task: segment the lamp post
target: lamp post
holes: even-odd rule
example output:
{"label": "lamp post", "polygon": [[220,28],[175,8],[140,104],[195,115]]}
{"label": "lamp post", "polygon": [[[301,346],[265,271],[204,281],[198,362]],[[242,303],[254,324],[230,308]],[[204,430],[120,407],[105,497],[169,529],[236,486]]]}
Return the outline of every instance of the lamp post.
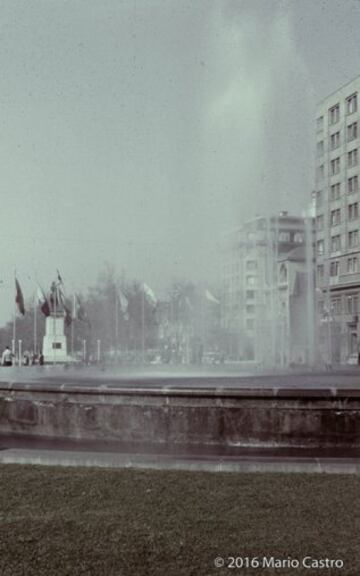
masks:
{"label": "lamp post", "polygon": [[18,354],[19,352],[18,365],[21,366],[22,364],[22,341],[20,338],[18,341]]}
{"label": "lamp post", "polygon": [[83,339],[83,363],[86,364],[86,341],[87,340]]}
{"label": "lamp post", "polygon": [[332,326],[333,318],[328,309],[326,308],[323,313],[322,320],[323,322],[327,324],[327,349],[328,363],[328,367],[332,366],[333,353],[332,348]]}

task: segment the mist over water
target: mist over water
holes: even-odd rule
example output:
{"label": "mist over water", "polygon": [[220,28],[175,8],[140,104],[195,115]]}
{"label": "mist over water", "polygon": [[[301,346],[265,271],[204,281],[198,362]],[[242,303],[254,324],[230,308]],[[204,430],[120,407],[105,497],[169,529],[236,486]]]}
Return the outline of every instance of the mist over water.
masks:
{"label": "mist over water", "polygon": [[[1,65],[2,117],[0,152],[3,160],[1,192],[6,201],[1,220],[2,255],[0,317],[3,323],[11,316],[13,305],[13,276],[15,267],[26,294],[32,295],[36,278],[46,286],[59,267],[70,290],[86,290],[107,261],[130,278],[145,280],[162,296],[173,277],[218,284],[220,277],[218,246],[221,234],[260,212],[263,216],[284,209],[299,213],[306,205],[312,186],[312,129],[316,72],[327,66],[324,60],[313,64],[315,47],[327,42],[325,25],[318,31],[311,18],[328,17],[318,4],[279,1],[165,2],[60,2],[28,2],[16,0],[2,3]],[[343,19],[352,20],[355,3],[348,2]]]}
{"label": "mist over water", "polygon": [[278,180],[285,153],[290,154],[283,125],[287,124],[294,96],[293,83],[305,84],[294,67],[295,52],[287,13],[277,2],[270,11],[264,3],[236,2],[208,3],[106,2],[101,5],[84,3],[37,3],[31,7],[25,2],[4,3],[1,60],[3,72],[2,88],[4,109],[1,145],[3,165],[2,194],[7,197],[7,208],[2,220],[2,242],[11,244],[11,256],[4,253],[2,275],[5,282],[0,317],[9,318],[14,267],[29,291],[36,276],[44,283],[58,266],[74,288],[88,286],[106,261],[136,277],[145,278],[160,291],[174,276],[217,281],[217,247],[220,234],[257,210],[260,202],[265,209],[286,204],[297,208],[299,187],[288,189],[287,182],[295,176],[294,167],[288,167]]}

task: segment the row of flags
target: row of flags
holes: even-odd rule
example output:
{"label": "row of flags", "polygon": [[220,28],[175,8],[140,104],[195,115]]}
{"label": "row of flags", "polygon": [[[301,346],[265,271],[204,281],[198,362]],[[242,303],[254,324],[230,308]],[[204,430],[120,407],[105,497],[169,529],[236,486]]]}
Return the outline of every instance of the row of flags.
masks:
{"label": "row of flags", "polygon": [[[57,269],[57,280],[52,283],[49,298],[39,284],[37,287],[37,302],[41,311],[46,317],[50,316],[52,310],[56,311],[60,306],[63,310],[66,325],[69,326],[73,320],[77,319],[87,323],[90,327],[90,323],[80,298],[76,293],[73,297],[72,311],[68,305],[68,301],[65,295],[64,284],[59,271]],[[23,293],[18,279],[15,276],[15,290],[16,288],[15,302],[19,313],[23,316],[25,315],[25,305]],[[155,309],[158,303],[157,299],[153,291],[146,283],[142,283],[142,289],[144,296],[151,305]],[[122,290],[118,290],[118,297],[120,308],[124,315],[125,319],[129,319],[128,308],[129,304],[128,299]],[[220,301],[206,288],[204,296],[209,302],[219,305]],[[192,305],[189,298],[186,295],[185,300],[189,308],[192,309]]]}
{"label": "row of flags", "polygon": [[[52,283],[49,298],[38,283],[37,290],[37,303],[41,311],[46,317],[50,316],[52,310],[55,311],[61,307],[64,313],[65,323],[68,327],[76,318],[90,325],[89,321],[79,295],[75,294],[73,297],[73,305],[71,311],[65,294],[63,280],[58,270],[57,272],[57,281]],[[23,317],[26,311],[23,293],[19,281],[15,277],[15,287],[16,291],[15,300],[18,311]],[[121,289],[118,293],[120,308],[126,319],[129,319],[128,310],[128,299]],[[145,282],[142,287],[144,294],[153,307],[157,307],[157,300],[153,291]]]}
{"label": "row of flags", "polygon": [[[73,320],[78,319],[90,324],[80,298],[76,293],[73,297],[73,306],[71,311],[68,305],[63,286],[63,282],[59,272],[58,273],[57,282],[53,282],[50,289],[50,294],[48,298],[41,286],[38,283],[36,295],[37,303],[41,311],[46,317],[50,316],[52,310],[56,311],[56,308],[61,307],[63,310],[66,325],[70,325]],[[19,314],[25,317],[25,303],[22,289],[17,278],[15,278],[15,301]]]}

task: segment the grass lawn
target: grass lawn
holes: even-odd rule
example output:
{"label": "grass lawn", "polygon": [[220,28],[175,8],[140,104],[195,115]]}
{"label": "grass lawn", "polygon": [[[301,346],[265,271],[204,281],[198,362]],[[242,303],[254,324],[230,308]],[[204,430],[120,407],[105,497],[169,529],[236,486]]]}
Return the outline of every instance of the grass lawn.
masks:
{"label": "grass lawn", "polygon": [[[29,466],[21,465],[1,465],[0,470],[0,576],[63,576],[168,575],[191,576],[237,574],[303,574],[360,575],[360,477],[350,475],[254,474],[121,470]],[[215,568],[214,559],[219,556],[228,557],[289,558],[300,560],[299,568]],[[304,555],[317,559],[343,559],[344,569],[307,569],[300,566]]]}

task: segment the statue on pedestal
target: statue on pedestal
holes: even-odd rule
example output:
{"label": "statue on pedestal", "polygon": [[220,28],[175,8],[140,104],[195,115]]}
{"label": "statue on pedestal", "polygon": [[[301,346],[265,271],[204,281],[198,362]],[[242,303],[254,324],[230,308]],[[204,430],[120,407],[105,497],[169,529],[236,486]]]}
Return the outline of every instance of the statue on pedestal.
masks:
{"label": "statue on pedestal", "polygon": [[67,308],[64,294],[62,288],[62,281],[60,275],[58,275],[58,280],[51,283],[49,295],[49,301],[50,313],[46,319],[46,324],[45,335],[43,341],[43,354],[45,363],[65,363],[72,360],[68,355],[67,350],[67,342],[65,334],[65,324],[68,325],[71,323],[71,311]]}

